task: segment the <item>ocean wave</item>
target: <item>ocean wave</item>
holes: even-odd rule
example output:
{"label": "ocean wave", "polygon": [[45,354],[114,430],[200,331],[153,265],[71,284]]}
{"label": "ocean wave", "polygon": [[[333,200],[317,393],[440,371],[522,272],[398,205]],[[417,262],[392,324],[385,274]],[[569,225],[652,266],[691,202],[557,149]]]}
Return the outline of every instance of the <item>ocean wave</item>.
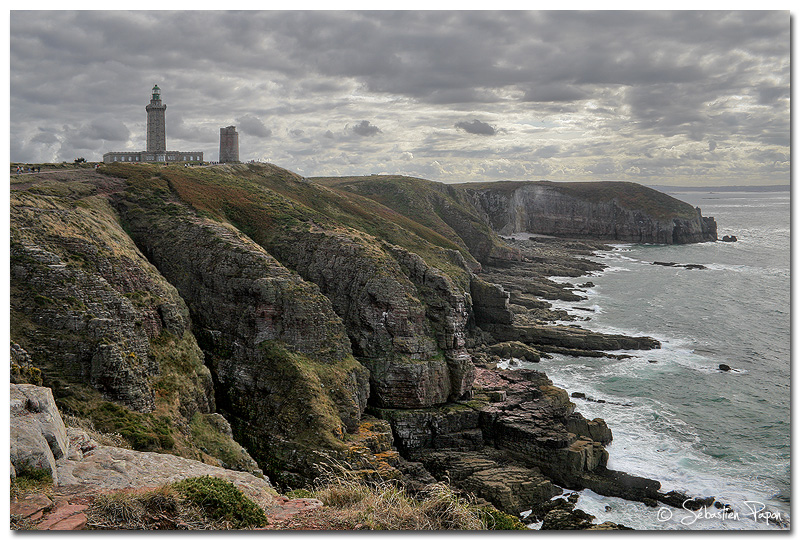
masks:
{"label": "ocean wave", "polygon": [[[573,399],[577,411],[588,418],[603,417],[614,433],[614,440],[609,446],[609,468],[661,481],[664,492],[673,489],[685,490],[691,496],[714,496],[740,511],[744,510],[743,501],[762,500],[769,503],[771,486],[767,478],[757,483],[741,479],[734,460],[721,460],[704,453],[704,445],[696,428],[683,419],[666,404],[656,399],[635,395],[623,398],[616,393],[605,392],[599,388],[617,380],[617,388],[625,387],[634,390],[628,381],[659,378],[678,381],[682,375],[674,369],[711,369],[710,360],[695,354],[692,349],[668,345],[664,349],[649,351],[631,351],[636,357],[620,361],[576,358],[553,355],[553,359],[534,364],[520,363],[520,367],[543,369],[554,383],[570,392],[581,392],[592,399],[606,401],[602,403],[581,399]],[[661,524],[652,518],[654,510],[641,506],[641,520],[633,522],[615,518],[618,514],[604,512],[606,504],[621,513],[634,511],[637,504],[603,497],[602,512],[591,512],[603,521],[609,520],[643,529],[659,529]],[[698,523],[684,529],[776,528],[770,525],[759,526],[750,520],[732,524]],[[657,359],[656,365],[649,362],[653,359]]]}

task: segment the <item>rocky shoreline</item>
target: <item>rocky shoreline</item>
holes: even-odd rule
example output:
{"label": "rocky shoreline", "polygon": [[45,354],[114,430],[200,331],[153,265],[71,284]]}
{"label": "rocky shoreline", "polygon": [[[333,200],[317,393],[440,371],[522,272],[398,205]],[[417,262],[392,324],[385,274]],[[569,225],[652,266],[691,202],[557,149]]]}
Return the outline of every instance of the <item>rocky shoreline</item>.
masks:
{"label": "rocky shoreline", "polygon": [[[658,502],[679,508],[687,501],[688,508],[714,505],[713,497],[698,503],[682,492],[660,492],[660,482],[608,469],[606,445],[614,438],[604,419],[586,419],[577,412],[566,391],[556,386],[540,371],[498,369],[499,363],[515,358],[535,362],[551,353],[584,356],[630,357],[636,350],[660,348],[659,342],[651,338],[601,334],[555,322],[575,320],[573,316],[550,309],[550,304],[531,291],[549,290],[551,299],[574,300],[586,286],[550,281],[551,276],[585,277],[586,273],[602,270],[605,265],[583,258],[599,250],[611,249],[606,243],[554,238],[533,238],[529,240],[509,240],[509,245],[523,253],[522,261],[503,261],[500,265],[484,267],[481,278],[503,288],[508,315],[503,323],[498,312],[481,320],[480,338],[468,349],[477,368],[472,399],[432,411],[405,411],[401,413],[367,409],[390,422],[400,454],[408,460],[418,461],[437,479],[449,478],[453,485],[483,498],[508,513],[527,512],[527,522],[542,521],[542,528],[597,529],[626,528],[616,523],[592,524],[595,517],[574,508],[576,497],[550,499],[563,492],[562,488],[577,490],[587,488],[601,494],[657,506]],[[609,352],[623,349],[624,355]]]}
{"label": "rocky shoreline", "polygon": [[[310,485],[325,466],[344,465],[364,480],[396,480],[413,492],[441,478],[505,512],[528,511],[550,525],[568,527],[569,507],[549,500],[563,488],[592,490],[649,504],[682,504],[683,494],[661,494],[658,482],[606,469],[611,431],[602,419],[587,419],[577,413],[567,393],[538,371],[497,369],[498,362],[517,357],[533,362],[552,354],[619,358],[661,346],[652,338],[599,334],[568,324],[576,320],[550,302],[578,300],[590,284],[584,275],[604,268],[585,256],[611,248],[599,241],[550,238],[502,241],[487,224],[465,190],[417,179],[375,177],[317,184],[272,165],[237,165],[194,170],[152,166],[115,165],[88,172],[54,174],[36,184],[12,182],[11,221],[12,382],[49,386],[61,413],[79,417],[106,432],[118,432],[137,450],[167,453],[248,474],[265,474],[273,484],[284,490]],[[578,284],[555,282],[550,276],[570,276]],[[57,464],[34,463],[57,474]]]}

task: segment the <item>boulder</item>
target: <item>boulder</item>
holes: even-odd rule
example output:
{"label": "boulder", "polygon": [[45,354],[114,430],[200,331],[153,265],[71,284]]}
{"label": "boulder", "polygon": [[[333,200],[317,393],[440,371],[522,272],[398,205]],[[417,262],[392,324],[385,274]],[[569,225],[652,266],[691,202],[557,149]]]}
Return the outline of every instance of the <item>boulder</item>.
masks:
{"label": "boulder", "polygon": [[56,461],[67,455],[69,443],[65,426],[55,403],[51,389],[27,384],[10,384],[10,452],[11,462],[17,474],[26,469],[44,469],[52,475],[54,485],[58,483]]}
{"label": "boulder", "polygon": [[468,491],[488,501],[505,512],[514,515],[545,503],[554,496],[563,492],[537,470],[539,469],[507,464],[507,459],[501,452],[489,448],[479,451],[460,452],[450,450],[419,453],[419,459],[438,480],[448,479],[454,486]]}
{"label": "boulder", "polygon": [[488,283],[480,278],[473,278],[470,283],[470,290],[472,299],[475,322],[480,326],[486,324],[511,324],[513,319],[513,315],[509,308],[509,294],[504,290],[502,286]]}
{"label": "boulder", "polygon": [[536,349],[519,341],[508,341],[495,344],[489,347],[488,351],[492,354],[498,355],[502,358],[516,358],[535,363],[540,361],[541,355]]}
{"label": "boulder", "polygon": [[589,529],[592,525],[595,516],[578,509],[569,510],[562,508],[556,508],[546,514],[542,523],[541,530],[582,530]]}
{"label": "boulder", "polygon": [[248,496],[261,503],[270,503],[277,494],[268,478],[255,476],[246,472],[235,471],[172,455],[138,451],[108,446],[99,446],[79,460],[61,460],[58,464],[59,485],[66,486],[79,485],[86,489],[93,489],[101,491],[131,488],[144,488],[155,487],[193,477],[212,476],[232,482]]}

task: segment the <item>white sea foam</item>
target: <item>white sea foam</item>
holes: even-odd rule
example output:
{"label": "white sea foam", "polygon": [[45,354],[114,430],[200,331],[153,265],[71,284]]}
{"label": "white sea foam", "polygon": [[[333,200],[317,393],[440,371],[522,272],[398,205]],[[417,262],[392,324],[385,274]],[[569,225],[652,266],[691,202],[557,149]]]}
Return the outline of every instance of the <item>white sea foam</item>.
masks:
{"label": "white sea foam", "polygon": [[[610,375],[630,375],[637,370],[662,370],[664,366],[628,360],[609,363],[592,358],[594,365],[576,363],[574,358],[558,357],[562,363],[558,370],[544,360],[537,368],[544,369],[553,382],[571,392],[581,392],[593,400],[604,400],[605,403],[574,398],[578,411],[588,418],[602,417],[607,421],[615,439],[609,446],[609,468],[661,481],[663,491],[675,489],[684,490],[691,496],[714,496],[731,505],[741,514],[748,510],[744,502],[762,500],[769,488],[762,482],[726,477],[720,467],[716,466],[713,459],[699,451],[700,439],[693,427],[671,413],[661,403],[645,398],[632,398],[625,400],[595,389],[594,378]],[[577,507],[598,517],[598,522],[609,520],[639,529],[660,529],[672,527],[680,529],[775,529],[774,525],[756,523],[744,516],[738,523],[707,519],[698,520],[689,527],[678,520],[690,515],[687,510],[673,509],[675,519],[665,523],[658,520],[658,509],[649,508],[642,504],[599,495],[584,489]],[[534,366],[523,362],[520,366],[530,368]],[[606,511],[605,506],[610,506],[612,510]]]}

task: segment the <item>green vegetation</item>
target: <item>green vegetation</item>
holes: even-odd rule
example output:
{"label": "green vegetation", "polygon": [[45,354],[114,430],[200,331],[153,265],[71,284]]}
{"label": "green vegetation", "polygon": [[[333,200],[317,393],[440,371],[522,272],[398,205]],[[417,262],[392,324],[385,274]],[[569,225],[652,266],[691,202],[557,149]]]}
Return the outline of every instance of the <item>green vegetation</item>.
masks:
{"label": "green vegetation", "polygon": [[33,491],[48,491],[52,489],[53,485],[53,479],[49,470],[37,468],[16,468],[16,477],[12,479],[11,486],[11,490],[12,498],[18,497],[20,493],[25,493]]}
{"label": "green vegetation", "polygon": [[152,490],[141,492],[119,492],[99,495],[91,502],[87,511],[89,529],[117,530],[122,529],[134,530],[171,529],[210,530],[259,527],[268,524],[262,509],[231,483],[221,479],[209,477],[187,479]]}
{"label": "green vegetation", "polygon": [[481,519],[488,530],[530,530],[518,518],[494,508],[480,508]]}
{"label": "green vegetation", "polygon": [[10,173],[15,175],[17,166],[22,166],[25,170],[26,173],[30,167],[41,168],[41,172],[55,170],[69,170],[78,168],[85,169],[94,169],[98,162],[88,162],[84,161],[79,163],[74,162],[50,163],[32,163],[12,162],[10,165]]}
{"label": "green vegetation", "polygon": [[343,390],[343,385],[350,369],[360,369],[360,364],[351,357],[333,366],[315,362],[304,355],[289,351],[281,342],[272,340],[261,343],[262,361],[274,372],[275,380],[282,381],[280,392],[286,395],[285,402],[296,406],[287,406],[281,415],[282,433],[291,433],[298,442],[313,445],[322,443],[324,447],[330,448],[343,449],[341,441],[344,437],[345,429],[338,415],[338,408],[329,391]]}
{"label": "green vegetation", "polygon": [[563,194],[596,203],[615,201],[619,207],[633,211],[638,211],[658,219],[669,219],[676,218],[691,219],[696,217],[696,211],[691,205],[664,193],[633,182],[554,182],[550,181],[532,182],[521,182],[508,181],[504,182],[482,182],[457,184],[453,186],[465,190],[480,190],[489,189],[509,194],[517,189],[526,185],[539,185],[551,188]]}
{"label": "green vegetation", "polygon": [[459,250],[470,265],[474,265],[476,260],[485,262],[487,257],[500,255],[508,249],[477,213],[465,193],[449,185],[418,178],[391,175],[387,176],[372,175],[367,177],[311,178],[316,182],[332,187],[341,192],[357,194],[370,199],[400,214],[414,225],[403,225],[411,230],[420,229],[434,232],[438,237],[445,238],[450,245],[441,246]]}
{"label": "green vegetation", "polygon": [[212,520],[228,522],[235,528],[245,528],[265,526],[267,523],[267,519],[262,509],[231,483],[222,479],[206,476],[207,477],[191,478],[173,484],[173,488],[180,493],[190,502],[200,507]]}
{"label": "green vegetation", "polygon": [[170,419],[166,417],[130,411],[126,408],[111,402],[103,402],[92,410],[89,416],[97,430],[108,432],[116,432],[129,442],[133,450],[148,451],[160,451],[172,449],[175,444]]}
{"label": "green vegetation", "polygon": [[221,431],[214,416],[210,414],[204,414],[197,412],[189,424],[189,428],[193,445],[220,461],[221,466],[237,470],[249,470],[251,462],[241,446],[232,439],[228,434]]}
{"label": "green vegetation", "polygon": [[[404,214],[360,194],[340,189],[333,189],[308,181],[288,171],[271,165],[255,164],[207,168],[186,168],[178,166],[132,165],[115,164],[101,169],[102,173],[127,178],[131,193],[163,199],[167,189],[161,180],[167,181],[170,193],[189,205],[203,216],[230,223],[270,252],[275,243],[319,227],[332,232],[343,233],[369,246],[377,246],[375,239],[384,240],[418,254],[427,262],[443,271],[464,289],[468,289],[468,275],[451,251],[460,251],[465,259],[474,266],[475,260],[456,233],[449,232],[449,237]],[[490,235],[487,225],[481,225]]]}

